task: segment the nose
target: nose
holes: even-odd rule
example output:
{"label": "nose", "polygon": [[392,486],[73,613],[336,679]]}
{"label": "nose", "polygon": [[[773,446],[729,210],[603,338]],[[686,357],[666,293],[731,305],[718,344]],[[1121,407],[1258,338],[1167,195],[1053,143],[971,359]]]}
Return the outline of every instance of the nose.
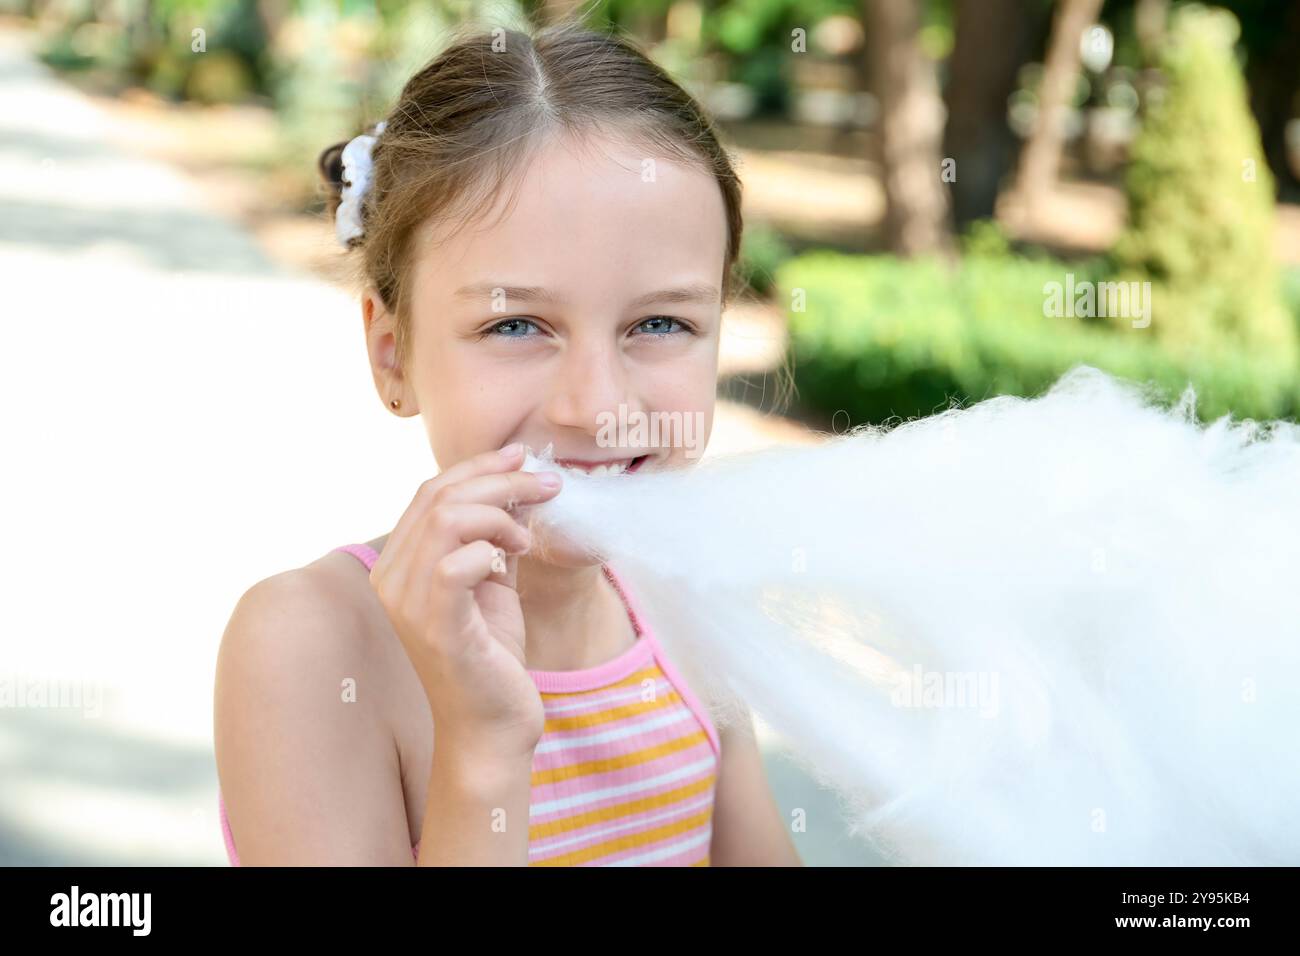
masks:
{"label": "nose", "polygon": [[551,423],[557,426],[580,429],[594,436],[604,427],[604,417],[618,416],[620,404],[631,408],[629,371],[616,342],[574,337],[566,349],[563,361],[557,364],[551,393],[547,406],[547,415]]}

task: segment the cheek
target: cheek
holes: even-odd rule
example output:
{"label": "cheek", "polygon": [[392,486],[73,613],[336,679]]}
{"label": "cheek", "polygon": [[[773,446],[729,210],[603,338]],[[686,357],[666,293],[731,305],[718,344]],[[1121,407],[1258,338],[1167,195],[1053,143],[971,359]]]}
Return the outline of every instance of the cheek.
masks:
{"label": "cheek", "polygon": [[482,427],[520,407],[521,398],[536,387],[517,367],[506,367],[499,362],[487,361],[468,352],[445,355],[432,364],[429,376],[429,399],[440,417],[449,422],[463,422],[466,427]]}
{"label": "cheek", "polygon": [[715,410],[718,387],[716,367],[706,361],[679,363],[670,369],[664,368],[657,369],[645,379],[640,398],[646,408],[661,413],[679,413],[692,418],[693,433],[706,439],[711,430]]}
{"label": "cheek", "polygon": [[707,405],[711,405],[716,395],[718,370],[716,362],[707,354],[696,354],[682,357],[670,363],[661,363],[645,369],[639,377],[644,397],[653,401],[656,406],[681,410],[688,409],[701,409]]}
{"label": "cheek", "polygon": [[420,399],[420,406],[429,438],[429,445],[440,467],[445,467],[487,450],[502,446],[517,436],[520,421],[528,412],[528,394],[537,394],[535,385],[516,372],[507,376],[497,365],[444,358],[439,362],[430,363]]}

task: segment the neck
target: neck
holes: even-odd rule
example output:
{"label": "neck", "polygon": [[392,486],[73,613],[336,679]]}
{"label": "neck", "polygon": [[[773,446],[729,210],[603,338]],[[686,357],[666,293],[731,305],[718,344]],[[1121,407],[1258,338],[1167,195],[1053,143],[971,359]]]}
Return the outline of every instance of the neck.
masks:
{"label": "neck", "polygon": [[[526,627],[525,654],[528,668],[535,670],[577,670],[596,666],[611,659],[627,647],[632,628],[622,601],[606,578],[599,564],[574,568],[557,566],[523,555],[518,560],[516,583]],[[624,621],[621,626],[611,622]]]}

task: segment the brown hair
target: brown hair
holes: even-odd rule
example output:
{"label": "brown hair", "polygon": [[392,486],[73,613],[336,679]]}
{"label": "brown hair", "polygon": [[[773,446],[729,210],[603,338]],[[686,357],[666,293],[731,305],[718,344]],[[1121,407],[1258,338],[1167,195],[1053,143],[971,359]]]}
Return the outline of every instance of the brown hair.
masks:
{"label": "brown hair", "polygon": [[[409,289],[417,242],[425,225],[465,224],[473,210],[491,208],[498,191],[522,172],[527,154],[555,130],[580,135],[614,127],[631,141],[710,171],[719,183],[726,211],[728,238],[721,286],[723,306],[736,290],[735,268],[742,237],[741,184],[710,120],[694,98],[624,35],[593,31],[576,19],[567,19],[529,34],[503,27],[485,31],[468,23],[454,33],[445,49],[407,81],[372,150],[372,176],[360,212],[365,235],[351,240],[344,267],[356,289],[374,288],[394,318],[397,362],[405,370],[410,353],[411,323]],[[339,205],[342,186],[341,154],[346,141],[325,148],[317,163],[327,187],[327,213],[333,219]]]}

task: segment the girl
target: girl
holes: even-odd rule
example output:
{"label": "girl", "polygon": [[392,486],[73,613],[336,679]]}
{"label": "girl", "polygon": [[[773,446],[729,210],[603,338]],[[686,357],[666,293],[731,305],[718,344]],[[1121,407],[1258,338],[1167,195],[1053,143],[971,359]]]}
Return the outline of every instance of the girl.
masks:
{"label": "girl", "polygon": [[604,416],[695,415],[709,434],[716,388],[720,322],[741,238],[740,184],[708,121],[692,98],[627,41],[567,23],[536,33],[464,34],[410,80],[375,136],[331,147],[320,157],[340,237],[355,258],[367,347],[380,399],[397,416],[421,415],[441,473],[421,485],[391,532],[258,582],[240,598],[222,639],[215,690],[215,742],[224,837],[232,864],[487,865],[800,865],[787,827],[768,789],[751,724],[718,729],[666,654],[615,570],[558,541],[533,541],[512,509],[556,495],[561,474],[523,472],[523,449],[550,446],[561,467],[686,468],[699,451],[676,444],[628,448],[602,442]]}

